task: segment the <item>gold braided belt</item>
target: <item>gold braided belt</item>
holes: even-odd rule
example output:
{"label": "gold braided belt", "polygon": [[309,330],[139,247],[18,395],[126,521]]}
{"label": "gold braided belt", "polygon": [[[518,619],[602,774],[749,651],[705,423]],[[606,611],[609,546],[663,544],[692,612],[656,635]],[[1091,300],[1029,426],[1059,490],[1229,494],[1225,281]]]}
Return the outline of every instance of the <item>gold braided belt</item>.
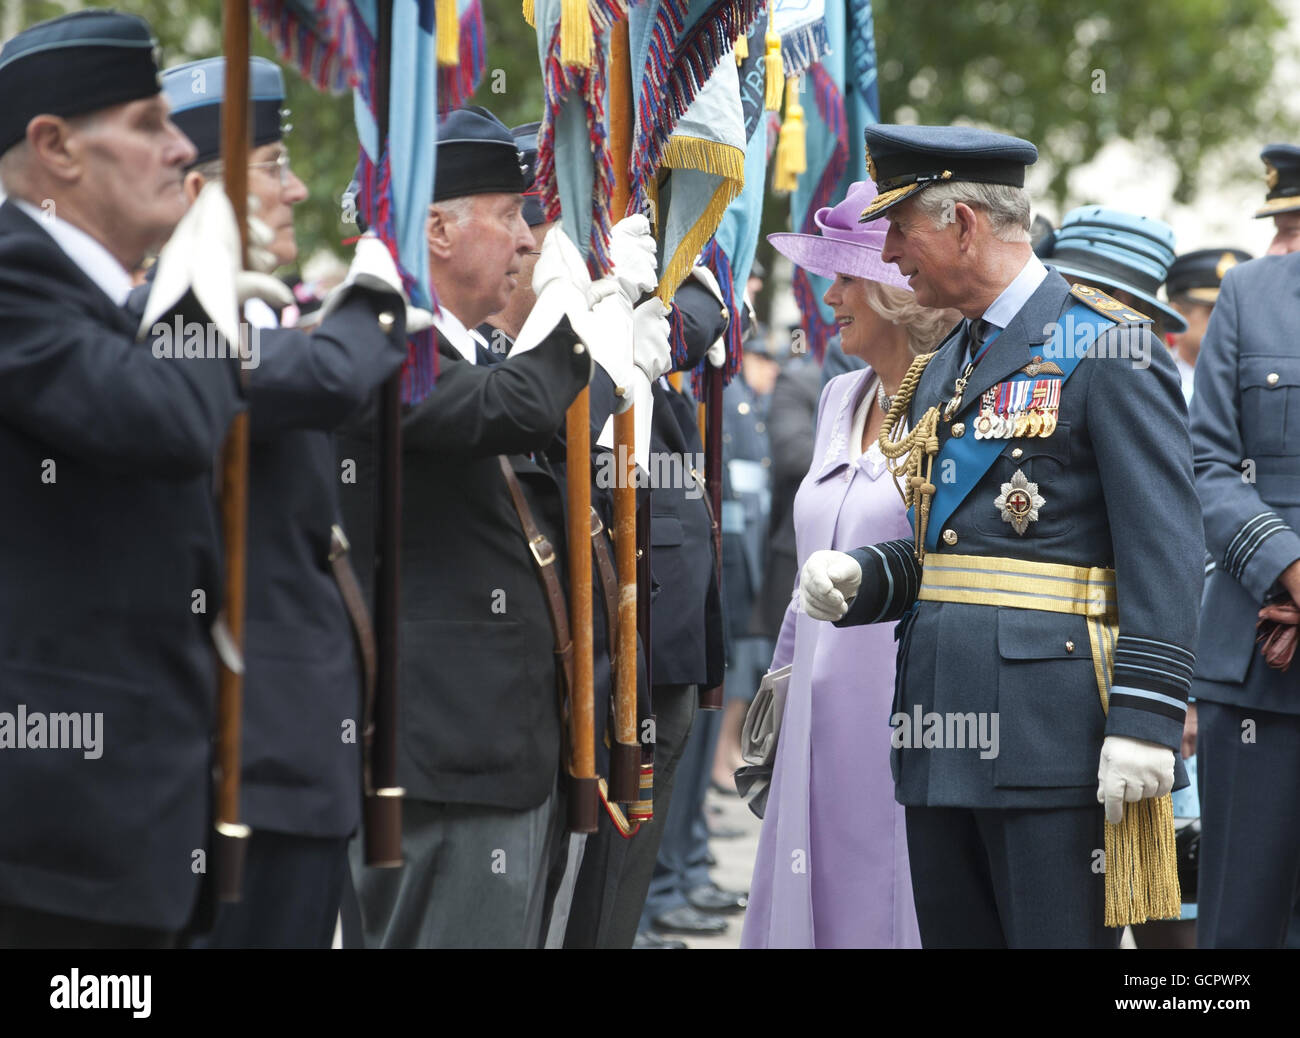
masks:
{"label": "gold braided belt", "polygon": [[[1024,560],[940,553],[924,557],[919,600],[1015,608],[1076,615],[1086,618],[1093,664],[1103,711],[1107,713],[1118,630],[1116,581],[1113,569],[1032,562]],[[1106,926],[1120,926],[1179,916],[1181,896],[1177,876],[1171,796],[1125,804],[1124,819],[1118,827],[1105,822],[1106,878]]]}

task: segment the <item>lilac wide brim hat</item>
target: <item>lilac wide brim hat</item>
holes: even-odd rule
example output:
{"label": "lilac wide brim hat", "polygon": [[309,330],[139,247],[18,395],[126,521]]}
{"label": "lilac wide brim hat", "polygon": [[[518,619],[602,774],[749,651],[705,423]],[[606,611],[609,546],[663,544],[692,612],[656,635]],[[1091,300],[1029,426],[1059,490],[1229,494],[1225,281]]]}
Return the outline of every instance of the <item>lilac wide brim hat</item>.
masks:
{"label": "lilac wide brim hat", "polygon": [[852,184],[845,198],[833,207],[819,209],[813,217],[821,233],[776,233],[768,235],[768,239],[776,249],[800,267],[814,274],[829,278],[842,274],[866,279],[910,291],[908,281],[894,264],[883,262],[881,254],[889,224],[887,218],[864,224],[857,222],[861,213],[877,195],[875,183],[867,180]]}

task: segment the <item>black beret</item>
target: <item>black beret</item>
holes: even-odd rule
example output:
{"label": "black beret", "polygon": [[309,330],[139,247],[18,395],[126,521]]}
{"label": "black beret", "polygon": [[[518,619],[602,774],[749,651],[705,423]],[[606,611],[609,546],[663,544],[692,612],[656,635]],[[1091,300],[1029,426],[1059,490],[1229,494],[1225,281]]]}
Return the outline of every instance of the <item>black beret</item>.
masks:
{"label": "black beret", "polygon": [[968,127],[876,124],[865,129],[868,171],[879,193],[861,215],[860,222],[878,219],[889,209],[930,185],[943,182],[975,182],[1023,187],[1026,167],[1037,160],[1037,150],[1032,143],[1015,137]]}
{"label": "black beret", "polygon": [[1181,297],[1187,297],[1195,301],[1213,305],[1217,299],[1220,285],[1225,274],[1231,267],[1251,259],[1251,255],[1243,250],[1232,248],[1207,248],[1179,255],[1169,269],[1165,286],[1169,300],[1174,301]]}
{"label": "black beret", "polygon": [[24,139],[30,119],[42,114],[68,117],[87,113],[159,94],[160,89],[156,59],[156,42],[147,23],[136,16],[109,10],[85,10],[34,25],[11,38],[0,51],[0,155]]}
{"label": "black beret", "polygon": [[510,130],[488,110],[475,106],[453,111],[439,122],[433,202],[477,194],[494,193],[522,194],[532,185],[531,167],[525,164]]}

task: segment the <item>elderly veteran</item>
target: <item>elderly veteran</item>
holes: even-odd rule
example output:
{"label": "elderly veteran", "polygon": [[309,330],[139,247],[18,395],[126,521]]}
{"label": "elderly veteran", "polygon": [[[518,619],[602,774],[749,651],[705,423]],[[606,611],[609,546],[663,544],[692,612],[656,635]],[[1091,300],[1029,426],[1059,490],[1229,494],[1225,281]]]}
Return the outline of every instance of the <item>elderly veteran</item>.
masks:
{"label": "elderly veteran", "polygon": [[907,807],[908,846],[922,945],[971,947],[1116,946],[1116,924],[1178,914],[1175,862],[1142,855],[1157,833],[1173,844],[1170,804],[1192,667],[1204,548],[1181,394],[1172,362],[1139,313],[1096,289],[1074,287],[1032,255],[1024,175],[1037,150],[1023,140],[969,128],[880,125],[865,132],[879,193],[862,218],[891,217],[882,257],[897,265],[922,305],[955,307],[967,318],[933,353],[918,359],[904,380],[881,431],[880,448],[901,471],[915,536],[842,552],[816,551],[802,567],[800,601],[810,616],[846,624],[900,621],[893,762],[897,799]]}
{"label": "elderly veteran", "polygon": [[[408,792],[403,811],[404,868],[354,872],[368,947],[531,947],[539,943],[547,912],[548,877],[563,846],[562,732],[556,648],[544,582],[550,573],[565,574],[564,497],[549,465],[568,406],[592,376],[592,356],[571,325],[588,317],[584,263],[558,227],[545,240],[532,277],[537,298],[508,358],[498,364],[476,326],[507,306],[534,240],[521,211],[531,179],[510,131],[485,109],[464,109],[445,116],[438,129],[438,173],[426,231],[432,281],[441,307],[435,323],[440,369],[435,387],[404,416],[399,781]],[[357,461],[357,483],[343,488],[344,512],[359,560],[373,553],[374,461],[363,422],[339,453]],[[615,401],[613,383],[592,395],[592,425],[602,424]]]}
{"label": "elderly veteran", "polygon": [[[243,736],[241,750],[241,820],[251,827],[241,902],[219,905],[211,932],[192,942],[201,947],[330,947],[347,873],[347,841],[360,823],[363,661],[372,633],[347,557],[338,501],[340,480],[331,434],[406,357],[405,309],[399,276],[382,242],[364,237],[345,283],[324,301],[322,321],[310,331],[281,327],[276,310],[259,300],[245,305],[250,341],[247,395],[250,412],[248,543]],[[281,117],[285,89],[280,69],[265,58],[250,61],[252,144],[248,175],[254,263],[268,272],[297,258],[292,209],[308,192],[291,170]],[[226,59],[217,56],[167,69],[162,80],[174,120],[198,149],[183,181],[188,199],[196,199],[206,183],[221,179],[220,131]]]}
{"label": "elderly veteran", "polygon": [[[209,837],[211,756],[216,670],[209,630],[221,607],[220,556],[212,494],[212,462],[240,402],[236,366],[226,348],[238,340],[235,306],[214,301],[235,298],[239,232],[225,197],[209,191],[187,215],[182,177],[196,150],[172,122],[160,91],[151,28],[138,17],[90,9],[33,26],[6,42],[0,54],[0,184],[9,198],[0,208],[0,475],[10,499],[0,513],[0,932],[0,946],[149,947],[172,946],[194,911]],[[154,292],[148,303],[159,324],[220,330],[222,356],[159,360],[138,320],[124,310],[134,269],[171,235],[158,267],[170,293]],[[195,282],[192,258],[205,256],[203,282]]]}

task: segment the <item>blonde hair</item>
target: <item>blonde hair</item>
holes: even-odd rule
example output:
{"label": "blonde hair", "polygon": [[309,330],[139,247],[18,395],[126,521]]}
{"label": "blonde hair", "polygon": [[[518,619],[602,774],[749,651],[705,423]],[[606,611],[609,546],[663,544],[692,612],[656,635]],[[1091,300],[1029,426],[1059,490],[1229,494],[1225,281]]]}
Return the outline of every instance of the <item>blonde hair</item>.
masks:
{"label": "blonde hair", "polygon": [[909,348],[917,355],[933,350],[962,318],[958,310],[928,308],[919,304],[912,292],[873,281],[867,281],[865,288],[867,302],[879,316],[896,324],[906,326]]}

